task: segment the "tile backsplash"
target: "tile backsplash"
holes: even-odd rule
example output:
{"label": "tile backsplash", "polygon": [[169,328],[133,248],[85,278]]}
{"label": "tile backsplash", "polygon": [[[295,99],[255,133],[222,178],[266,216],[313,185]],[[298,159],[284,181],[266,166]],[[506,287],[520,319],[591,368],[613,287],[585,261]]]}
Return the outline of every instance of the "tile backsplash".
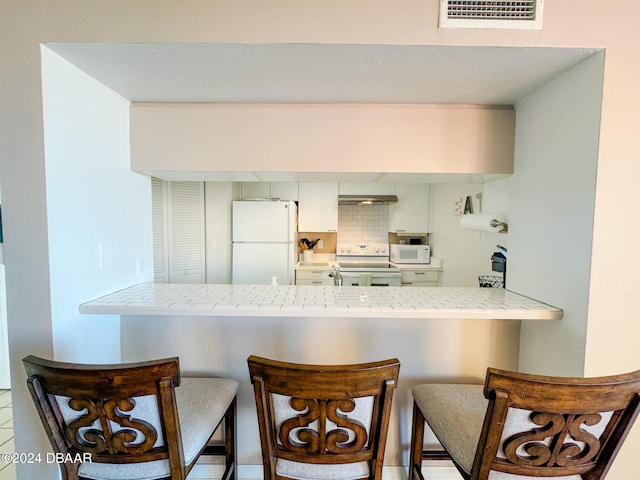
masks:
{"label": "tile backsplash", "polygon": [[374,204],[372,205],[339,205],[338,218],[338,226],[337,243],[388,243],[389,221],[389,204]]}

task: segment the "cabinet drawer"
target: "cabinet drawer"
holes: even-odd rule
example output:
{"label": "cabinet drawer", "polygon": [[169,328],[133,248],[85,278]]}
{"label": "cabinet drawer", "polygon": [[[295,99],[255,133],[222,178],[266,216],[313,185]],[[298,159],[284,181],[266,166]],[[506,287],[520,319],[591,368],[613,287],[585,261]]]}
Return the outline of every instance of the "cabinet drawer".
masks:
{"label": "cabinet drawer", "polygon": [[329,280],[332,285],[333,281],[329,274],[333,271],[330,269],[321,269],[312,269],[296,270],[296,280],[300,279],[305,280]]}
{"label": "cabinet drawer", "polygon": [[304,279],[296,278],[296,285],[304,285],[327,286],[333,286],[334,284],[333,279],[330,278],[326,280],[322,279]]}
{"label": "cabinet drawer", "polygon": [[438,287],[438,283],[436,281],[424,282],[405,282],[403,281],[401,285],[403,287]]}
{"label": "cabinet drawer", "polygon": [[414,271],[402,271],[402,283],[425,282],[437,282],[438,278],[438,271],[431,270],[427,270],[421,271],[418,270]]}

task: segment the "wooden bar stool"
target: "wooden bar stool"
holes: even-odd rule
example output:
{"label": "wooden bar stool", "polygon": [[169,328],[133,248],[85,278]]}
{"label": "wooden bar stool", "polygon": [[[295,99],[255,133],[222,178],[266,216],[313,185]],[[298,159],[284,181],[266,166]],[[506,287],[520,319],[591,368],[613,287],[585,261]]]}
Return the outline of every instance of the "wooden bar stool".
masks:
{"label": "wooden bar stool", "polygon": [[363,364],[326,366],[293,364],[251,356],[248,360],[249,372],[254,389],[259,423],[265,480],[332,480],[381,479],[385,447],[393,392],[396,387],[400,365],[397,359]]}
{"label": "wooden bar stool", "polygon": [[562,477],[566,479],[598,480],[604,478],[639,411],[640,399],[640,371],[619,375],[595,378],[571,378],[530,375],[488,368],[484,385],[425,384],[413,387],[414,405],[409,480],[424,479],[421,471],[425,421],[429,426],[449,455],[463,477],[468,480],[518,480],[537,478]]}
{"label": "wooden bar stool", "polygon": [[65,363],[29,356],[22,360],[28,376],[27,384],[55,454],[66,461],[60,465],[63,479],[115,480],[160,479],[184,480],[220,424],[225,421],[225,445],[221,452],[225,457],[225,480],[235,479],[236,444],[235,434],[237,381],[223,378],[180,378],[178,358],[174,358],[117,365],[89,365]]}

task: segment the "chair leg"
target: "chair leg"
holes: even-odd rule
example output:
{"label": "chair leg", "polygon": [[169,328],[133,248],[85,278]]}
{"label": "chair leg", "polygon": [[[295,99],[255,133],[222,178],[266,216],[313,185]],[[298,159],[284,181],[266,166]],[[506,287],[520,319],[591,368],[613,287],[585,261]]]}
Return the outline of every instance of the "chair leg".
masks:
{"label": "chair leg", "polygon": [[224,455],[225,459],[225,470],[220,480],[237,480],[237,437],[236,433],[237,429],[236,420],[236,400],[235,398],[228,408],[223,419],[224,427],[224,444],[208,444],[203,451],[203,455],[211,455],[220,456]]}
{"label": "chair leg", "polygon": [[232,403],[226,412],[224,421],[225,427],[225,456],[226,468],[223,480],[237,480],[237,457],[236,414],[236,401],[235,397]]}
{"label": "chair leg", "polygon": [[424,437],[424,433],[425,419],[414,400],[413,412],[413,416],[411,441],[408,480],[423,480],[424,478],[421,471],[422,463],[422,457]]}

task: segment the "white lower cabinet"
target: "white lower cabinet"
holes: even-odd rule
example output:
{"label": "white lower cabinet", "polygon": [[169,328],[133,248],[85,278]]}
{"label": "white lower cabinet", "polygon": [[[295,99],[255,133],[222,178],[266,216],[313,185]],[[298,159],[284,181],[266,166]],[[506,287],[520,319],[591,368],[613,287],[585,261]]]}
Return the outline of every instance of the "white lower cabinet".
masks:
{"label": "white lower cabinet", "polygon": [[440,272],[436,270],[428,270],[425,269],[421,270],[403,270],[401,278],[401,287],[436,287],[441,285]]}
{"label": "white lower cabinet", "polygon": [[329,268],[320,268],[316,269],[296,269],[296,278],[295,285],[326,285],[330,286],[334,285],[333,278],[328,275],[333,271]]}

